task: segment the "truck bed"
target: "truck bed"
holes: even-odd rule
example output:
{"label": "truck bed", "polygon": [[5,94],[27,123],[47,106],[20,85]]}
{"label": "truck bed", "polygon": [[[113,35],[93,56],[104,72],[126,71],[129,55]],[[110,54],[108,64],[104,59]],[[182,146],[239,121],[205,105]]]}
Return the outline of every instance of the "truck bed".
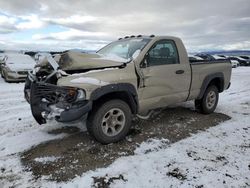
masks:
{"label": "truck bed", "polygon": [[230,61],[226,60],[219,60],[217,61],[190,61],[190,65],[192,73],[191,85],[190,92],[188,99],[189,100],[191,100],[196,99],[199,94],[201,90],[200,86],[201,87],[205,79],[208,75],[220,74],[223,75],[224,79],[224,90],[227,89],[228,86],[230,82],[231,74],[231,65]]}

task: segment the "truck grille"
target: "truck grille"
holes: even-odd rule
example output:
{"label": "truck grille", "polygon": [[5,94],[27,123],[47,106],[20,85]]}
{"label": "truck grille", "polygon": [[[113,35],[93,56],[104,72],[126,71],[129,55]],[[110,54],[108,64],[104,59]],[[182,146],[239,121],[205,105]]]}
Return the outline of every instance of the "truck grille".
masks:
{"label": "truck grille", "polygon": [[39,99],[41,100],[43,98],[47,100],[49,102],[54,104],[58,102],[57,92],[55,91],[57,91],[57,87],[52,85],[42,84],[33,84],[32,93],[35,98],[39,100]]}
{"label": "truck grille", "polygon": [[68,102],[72,102],[74,101],[76,96],[70,96],[69,93],[69,88],[57,86],[52,84],[40,83],[33,83],[32,86],[31,91],[31,95],[38,100],[45,99],[46,99],[49,103],[54,104],[60,101],[58,100],[61,98]]}

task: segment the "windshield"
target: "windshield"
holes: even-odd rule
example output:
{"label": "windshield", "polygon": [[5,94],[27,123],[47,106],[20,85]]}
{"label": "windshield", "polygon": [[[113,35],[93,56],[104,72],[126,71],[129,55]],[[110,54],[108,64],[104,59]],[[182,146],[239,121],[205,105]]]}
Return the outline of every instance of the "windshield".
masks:
{"label": "windshield", "polygon": [[134,53],[138,50],[142,50],[151,39],[134,38],[130,38],[130,39],[121,40],[113,42],[103,48],[96,53],[98,53],[107,56],[116,56],[129,60],[131,60]]}

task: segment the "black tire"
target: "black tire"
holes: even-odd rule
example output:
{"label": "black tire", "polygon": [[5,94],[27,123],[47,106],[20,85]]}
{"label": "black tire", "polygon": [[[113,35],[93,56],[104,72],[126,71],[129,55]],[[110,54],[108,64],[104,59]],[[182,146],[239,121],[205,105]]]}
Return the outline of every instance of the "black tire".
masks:
{"label": "black tire", "polygon": [[219,94],[217,86],[211,85],[206,90],[203,96],[200,100],[195,100],[195,106],[198,111],[204,114],[208,114],[213,113],[217,106],[219,98]]}
{"label": "black tire", "polygon": [[99,142],[103,144],[107,144],[120,141],[121,140],[127,135],[130,129],[132,116],[130,107],[127,103],[121,100],[117,99],[113,100],[111,100],[104,103],[100,105],[95,107],[89,115],[87,121],[87,128],[89,133]]}
{"label": "black tire", "polygon": [[5,82],[9,82],[7,78],[7,77],[3,71],[3,78]]}
{"label": "black tire", "polygon": [[4,73],[2,69],[1,72],[1,77],[4,78]]}

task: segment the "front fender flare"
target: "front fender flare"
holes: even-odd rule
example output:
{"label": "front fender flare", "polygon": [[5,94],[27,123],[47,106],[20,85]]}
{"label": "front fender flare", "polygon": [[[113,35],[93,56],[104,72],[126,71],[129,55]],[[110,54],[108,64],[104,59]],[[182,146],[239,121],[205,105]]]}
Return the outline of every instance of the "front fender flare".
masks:
{"label": "front fender flare", "polygon": [[138,97],[136,88],[132,84],[128,83],[115,83],[117,84],[112,84],[106,85],[96,89],[92,92],[90,96],[90,100],[93,101],[97,100],[103,96],[105,96],[105,95],[117,92],[124,92],[129,96],[129,100],[132,107],[133,112],[136,113],[138,112]]}

